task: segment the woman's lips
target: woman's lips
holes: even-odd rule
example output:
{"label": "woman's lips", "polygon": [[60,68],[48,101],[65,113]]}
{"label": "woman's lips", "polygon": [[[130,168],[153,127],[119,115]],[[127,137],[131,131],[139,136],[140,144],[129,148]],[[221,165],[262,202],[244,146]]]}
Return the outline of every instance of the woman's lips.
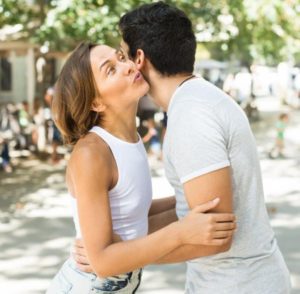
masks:
{"label": "woman's lips", "polygon": [[134,80],[134,82],[141,79],[141,77],[142,77],[140,72],[138,72],[135,77]]}

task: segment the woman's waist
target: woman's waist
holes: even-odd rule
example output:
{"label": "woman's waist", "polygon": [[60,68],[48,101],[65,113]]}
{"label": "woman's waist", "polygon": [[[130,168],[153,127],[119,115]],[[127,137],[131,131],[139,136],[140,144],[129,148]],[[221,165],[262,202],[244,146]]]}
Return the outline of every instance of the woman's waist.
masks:
{"label": "woman's waist", "polygon": [[[119,235],[122,240],[130,240],[145,236],[148,234],[148,218],[145,220],[141,220],[133,222],[125,222],[118,220],[113,220],[112,223],[113,227],[112,229],[115,234]],[[82,234],[81,229],[79,225],[77,217],[73,216],[73,218],[75,226],[76,238],[82,238]]]}
{"label": "woman's waist", "polygon": [[113,226],[113,232],[121,237],[122,240],[128,240],[135,239],[139,237],[142,237],[148,234],[148,218],[143,218],[145,219],[141,219],[132,221],[125,221],[118,219],[114,219],[112,220]]}

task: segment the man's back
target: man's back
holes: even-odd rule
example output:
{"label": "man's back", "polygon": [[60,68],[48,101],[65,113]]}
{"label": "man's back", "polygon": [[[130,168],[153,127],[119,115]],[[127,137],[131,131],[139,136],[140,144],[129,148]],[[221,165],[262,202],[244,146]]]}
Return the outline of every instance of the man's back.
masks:
{"label": "man's back", "polygon": [[[270,226],[264,200],[261,175],[255,142],[247,119],[241,109],[233,100],[211,84],[202,79],[195,79],[187,82],[177,89],[173,96],[168,109],[168,127],[164,144],[164,158],[167,177],[175,189],[177,204],[176,208],[179,219],[187,213],[189,208],[183,193],[183,184],[188,181],[199,176],[230,166],[232,178],[232,184],[234,211],[237,218],[237,229],[230,250],[213,256],[196,259],[188,262],[187,279],[187,293],[198,293],[202,290],[204,294],[217,293],[239,293],[288,293],[288,272],[277,246],[273,231]],[[271,287],[270,283],[274,283],[274,292]]]}

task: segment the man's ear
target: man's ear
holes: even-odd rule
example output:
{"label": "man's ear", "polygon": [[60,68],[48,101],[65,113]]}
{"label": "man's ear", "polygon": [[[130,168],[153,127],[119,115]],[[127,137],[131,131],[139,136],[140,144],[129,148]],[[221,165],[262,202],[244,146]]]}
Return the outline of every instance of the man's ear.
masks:
{"label": "man's ear", "polygon": [[102,103],[101,99],[99,98],[95,98],[93,102],[92,103],[91,110],[95,111],[96,112],[104,112],[106,108],[106,105]]}
{"label": "man's ear", "polygon": [[143,50],[141,49],[137,49],[136,56],[134,61],[137,67],[137,68],[139,71],[143,69],[145,62],[145,55]]}

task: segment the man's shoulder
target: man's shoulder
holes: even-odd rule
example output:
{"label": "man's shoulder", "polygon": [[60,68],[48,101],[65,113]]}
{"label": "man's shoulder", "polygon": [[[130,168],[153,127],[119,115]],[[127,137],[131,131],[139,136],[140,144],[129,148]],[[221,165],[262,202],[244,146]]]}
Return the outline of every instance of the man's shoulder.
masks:
{"label": "man's shoulder", "polygon": [[225,101],[229,99],[228,95],[221,90],[213,84],[201,78],[197,78],[188,82],[175,92],[173,99],[173,107],[184,107],[185,104],[187,108],[188,107],[202,107],[214,108],[218,104],[223,101]]}

